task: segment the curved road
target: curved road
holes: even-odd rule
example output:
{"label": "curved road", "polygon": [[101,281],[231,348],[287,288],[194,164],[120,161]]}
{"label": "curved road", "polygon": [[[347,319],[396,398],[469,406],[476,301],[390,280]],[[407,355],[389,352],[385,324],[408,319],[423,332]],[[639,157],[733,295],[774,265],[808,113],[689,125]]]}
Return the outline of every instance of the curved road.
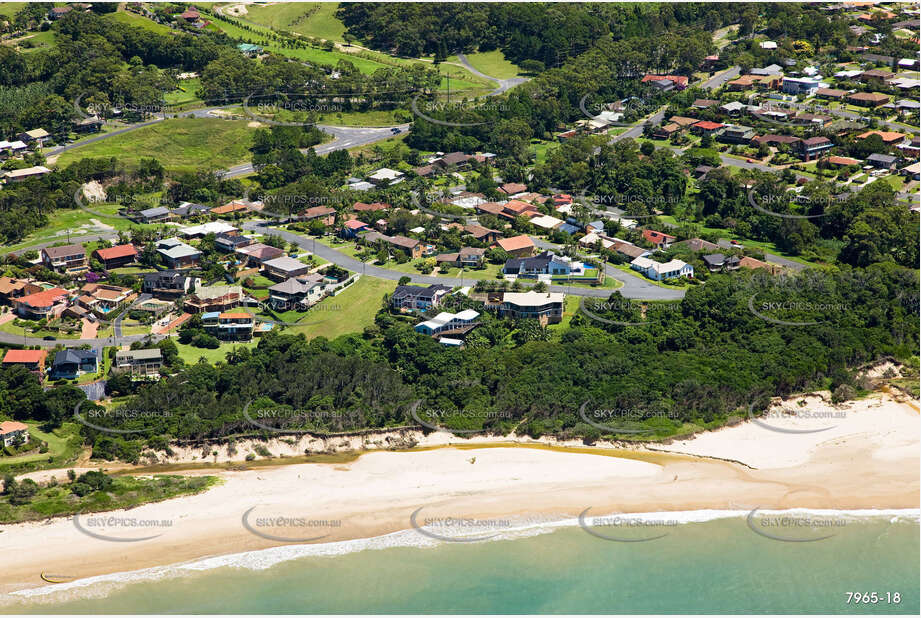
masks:
{"label": "curved road", "polygon": [[463,53],[458,52],[457,57],[460,63],[469,71],[478,77],[492,81],[498,84],[497,88],[485,96],[495,96],[503,93],[514,87],[530,80],[530,78],[519,78],[501,79],[487,75],[478,70],[471,65],[466,57]]}
{"label": "curved road", "polygon": [[[422,284],[442,284],[456,287],[475,284],[477,278],[445,277],[402,272],[367,264],[311,239],[272,226],[272,233],[281,236],[286,242],[293,243],[332,263],[352,271],[376,278],[396,281],[408,276],[413,283]],[[586,297],[607,298],[615,291],[620,291],[625,297],[650,300],[679,300],[685,296],[685,290],[660,287],[634,276],[606,265],[606,274],[625,284],[616,290],[609,288],[589,288],[555,285],[548,287],[551,291]],[[266,221],[251,221],[243,224],[243,228],[250,231],[265,231],[268,226]],[[559,247],[536,238],[532,238],[538,247],[549,249],[559,249]]]}

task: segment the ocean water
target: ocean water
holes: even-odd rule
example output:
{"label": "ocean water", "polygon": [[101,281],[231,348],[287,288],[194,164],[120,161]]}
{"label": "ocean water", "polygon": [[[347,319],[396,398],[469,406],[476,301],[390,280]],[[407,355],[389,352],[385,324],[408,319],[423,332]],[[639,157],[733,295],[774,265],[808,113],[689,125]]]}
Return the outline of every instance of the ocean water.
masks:
{"label": "ocean water", "polygon": [[[0,598],[0,613],[504,613],[866,613],[919,614],[919,512],[858,512],[810,511],[806,516],[837,522],[831,529],[802,528],[788,521],[772,527],[746,519],[745,513],[694,512],[645,515],[654,528],[633,522],[630,528],[589,526],[591,530],[616,541],[593,536],[573,521],[553,525],[523,526],[482,542],[439,542],[412,530],[370,539],[319,545],[288,546],[168,567],[60,584]],[[848,604],[848,593],[877,593],[878,603]],[[829,537],[803,543],[776,539]]]}

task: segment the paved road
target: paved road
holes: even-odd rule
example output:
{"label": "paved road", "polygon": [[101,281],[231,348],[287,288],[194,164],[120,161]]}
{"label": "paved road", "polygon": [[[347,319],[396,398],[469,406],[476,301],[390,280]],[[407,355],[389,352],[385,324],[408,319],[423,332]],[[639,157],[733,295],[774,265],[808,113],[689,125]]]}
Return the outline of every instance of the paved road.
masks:
{"label": "paved road", "polygon": [[[333,141],[314,147],[315,152],[320,156],[338,150],[349,149],[369,144],[386,139],[395,135],[392,128],[399,128],[401,133],[405,133],[409,128],[410,124],[401,124],[394,127],[377,127],[373,128],[361,127],[341,127],[326,125],[317,125],[321,130],[334,136]],[[254,169],[251,163],[245,163],[230,168],[222,173],[223,178],[232,178],[253,173]]]}
{"label": "paved road", "polygon": [[[609,142],[612,144],[618,141],[628,138],[635,139],[642,136],[644,127],[647,122],[655,126],[661,123],[668,108],[663,107],[662,109],[658,111],[647,119],[643,119],[624,132],[614,136]],[[596,153],[601,150],[600,149],[596,149]]]}
{"label": "paved road", "polygon": [[468,70],[476,76],[492,81],[498,84],[497,88],[486,95],[489,96],[495,96],[503,93],[520,84],[527,82],[531,78],[519,78],[501,79],[487,75],[474,68],[463,53],[458,53],[457,56],[460,63]]}
{"label": "paved road", "polygon": [[[475,285],[476,279],[455,277],[444,277],[406,273],[370,265],[355,259],[325,245],[299,235],[277,228],[272,228],[272,233],[278,235],[288,242],[292,242],[326,260],[349,270],[373,277],[389,280],[397,281],[403,277],[409,277],[414,284],[441,284],[453,286]],[[624,282],[624,287],[618,289],[625,297],[652,300],[676,300],[684,297],[684,291],[659,287],[607,266],[606,273],[618,280]],[[577,296],[607,298],[615,290],[608,288],[588,288],[554,285],[548,289],[555,292],[562,292]],[[243,229],[265,231],[264,221],[251,221],[243,224]],[[559,248],[534,237],[535,242],[540,248]]]}
{"label": "paved road", "polygon": [[720,73],[719,73],[708,79],[699,86],[704,89],[713,90],[717,89],[729,81],[738,78],[741,70],[739,66],[734,66]]}

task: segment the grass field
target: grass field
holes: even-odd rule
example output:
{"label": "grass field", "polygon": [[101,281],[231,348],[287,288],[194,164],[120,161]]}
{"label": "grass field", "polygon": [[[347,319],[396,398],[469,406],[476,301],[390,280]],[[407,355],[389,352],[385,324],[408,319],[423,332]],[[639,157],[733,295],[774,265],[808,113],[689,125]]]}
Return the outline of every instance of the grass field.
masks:
{"label": "grass field", "polygon": [[337,296],[324,299],[310,310],[311,324],[286,328],[285,333],[303,334],[308,338],[322,336],[332,339],[348,333],[360,333],[367,326],[373,325],[375,316],[379,309],[381,300],[384,294],[392,293],[396,286],[396,282],[368,277],[362,277]]}
{"label": "grass field", "polygon": [[13,44],[19,47],[21,51],[26,52],[42,49],[48,49],[55,46],[56,40],[54,31],[49,30],[44,32],[39,32],[26,38],[21,39]]}
{"label": "grass field", "polygon": [[109,19],[131,26],[136,27],[158,34],[172,34],[176,32],[167,26],[160,24],[140,15],[121,10],[117,12],[105,15],[104,18]]}
{"label": "grass field", "polygon": [[23,2],[0,2],[0,16],[7,17],[12,17],[21,10],[21,9],[25,7],[27,3]]}
{"label": "grass field", "polygon": [[[467,61],[475,68],[486,75],[500,79],[509,79],[523,76],[518,66],[506,59],[501,49],[488,52],[479,52],[466,54]],[[456,56],[450,56],[447,60],[450,62],[460,62]]]}
{"label": "grass field", "polygon": [[199,89],[201,85],[199,77],[191,79],[179,80],[179,84],[180,88],[164,95],[165,102],[170,105],[187,105],[191,103],[197,103],[201,102],[196,93]]}
{"label": "grass field", "polygon": [[38,422],[27,422],[31,441],[45,441],[48,445],[48,453],[28,453],[11,457],[0,456],[0,473],[16,472],[16,473],[53,467],[61,467],[75,460],[82,450],[83,439],[79,434],[79,424],[71,422],[66,422],[51,432],[40,431]]}
{"label": "grass field", "polygon": [[195,171],[207,167],[224,168],[249,160],[250,154],[248,149],[252,142],[253,128],[248,126],[248,121],[225,120],[206,118],[175,118],[64,152],[57,160],[58,168],[85,157],[115,157],[128,167],[136,167],[142,157],[156,157],[169,171]]}
{"label": "grass field", "polygon": [[216,349],[198,348],[188,344],[182,344],[174,339],[179,352],[179,356],[185,363],[190,365],[199,363],[199,358],[204,357],[208,363],[213,364],[217,362],[224,362],[226,359],[226,354],[236,347],[249,348],[255,347],[258,343],[258,339],[247,342],[222,343],[220,347]]}
{"label": "grass field", "polygon": [[278,30],[285,30],[312,37],[340,42],[344,41],[345,26],[335,15],[339,3],[329,2],[299,2],[295,3],[278,3],[267,6],[248,5],[248,14],[243,17],[250,21]]}

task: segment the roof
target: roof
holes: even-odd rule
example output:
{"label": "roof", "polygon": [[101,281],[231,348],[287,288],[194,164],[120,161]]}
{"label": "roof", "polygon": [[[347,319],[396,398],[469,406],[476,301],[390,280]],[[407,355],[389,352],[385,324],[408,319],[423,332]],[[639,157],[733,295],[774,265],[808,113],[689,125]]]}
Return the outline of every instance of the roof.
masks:
{"label": "roof", "polygon": [[15,279],[7,276],[0,277],[0,294],[9,294],[15,291],[22,290],[27,285],[27,281]]}
{"label": "roof", "polygon": [[[50,169],[44,166],[34,166],[32,167],[9,171],[4,174],[5,177],[10,178],[14,178],[25,177],[33,175],[51,173]],[[10,145],[15,146],[16,142],[15,142]]]}
{"label": "roof", "polygon": [[664,241],[672,241],[676,240],[676,237],[671,235],[653,230],[643,230],[642,234],[645,239],[651,242],[656,243]]}
{"label": "roof", "polygon": [[713,130],[718,129],[725,126],[721,123],[709,121],[701,121],[692,126],[706,130]]}
{"label": "roof", "polygon": [[832,143],[830,139],[826,137],[822,136],[815,136],[802,140],[802,143],[806,146],[812,146],[828,144]]}
{"label": "roof", "polygon": [[234,251],[260,260],[272,260],[285,254],[283,250],[261,243],[255,243],[245,247],[238,248]]}
{"label": "roof", "polygon": [[534,244],[528,235],[520,235],[515,237],[498,239],[496,242],[504,251],[513,251],[528,248],[533,248]]}
{"label": "roof", "polygon": [[409,238],[401,235],[396,235],[386,239],[389,243],[404,248],[411,249],[415,247],[419,244],[418,240]]}
{"label": "roof", "polygon": [[719,245],[699,238],[694,238],[675,243],[687,245],[690,249],[694,251],[711,250],[715,250],[719,248]]}
{"label": "roof", "polygon": [[162,355],[159,348],[152,348],[150,349],[126,350],[120,350],[116,352],[116,357],[142,360],[161,359]]}
{"label": "roof", "polygon": [[52,288],[44,291],[28,295],[15,299],[15,302],[32,307],[49,307],[68,295],[68,291],[61,288]]}
{"label": "roof", "polygon": [[141,210],[139,214],[144,217],[147,218],[158,216],[167,215],[171,213],[168,208],[164,206],[157,206],[159,207],[148,208],[150,209]]}
{"label": "roof", "polygon": [[210,233],[219,234],[238,230],[234,226],[222,221],[213,221],[198,225],[182,228],[178,231],[185,236],[189,236],[206,235]]}
{"label": "roof", "polygon": [[242,287],[239,285],[216,285],[212,286],[201,286],[196,289],[192,296],[200,300],[211,300],[234,294],[242,297]]}
{"label": "roof", "polygon": [[63,364],[77,363],[78,364],[86,360],[91,359],[98,360],[98,355],[96,350],[71,349],[60,350],[56,355],[53,362],[53,366],[57,366]]}
{"label": "roof", "polygon": [[692,103],[693,107],[704,108],[715,106],[720,104],[720,100],[701,99],[697,99]]}
{"label": "roof", "polygon": [[332,208],[324,206],[317,206],[306,209],[300,215],[308,218],[312,218],[325,216],[336,213],[336,210]]}
{"label": "roof", "polygon": [[435,317],[420,323],[415,326],[426,326],[433,330],[445,325],[455,319],[470,321],[474,320],[481,315],[477,311],[470,309],[466,309],[456,314],[445,312],[438,313]]}
{"label": "roof", "polygon": [[387,168],[380,168],[368,177],[369,179],[378,180],[393,180],[402,176],[403,176],[403,173],[398,171]]}
{"label": "roof", "polygon": [[527,185],[522,183],[504,183],[498,190],[508,195],[512,195],[523,192],[527,190]]}
{"label": "roof", "polygon": [[549,293],[543,292],[530,291],[522,293],[506,292],[503,295],[503,302],[507,302],[519,306],[532,306],[541,305],[549,303],[562,303],[564,300],[564,293]]}
{"label": "roof", "polygon": [[211,212],[215,214],[227,214],[247,209],[247,205],[241,201],[235,200],[226,204],[211,209]]}
{"label": "roof", "polygon": [[304,269],[309,269],[308,265],[296,259],[286,256],[282,256],[267,261],[263,263],[264,267],[285,271],[292,271]]}
{"label": "roof", "polygon": [[239,318],[247,319],[251,319],[254,317],[252,315],[246,312],[222,312],[217,316],[221,319],[241,319]]}
{"label": "roof", "polygon": [[291,277],[282,282],[269,287],[269,291],[286,294],[294,294],[307,293],[314,287],[320,285],[321,281],[308,277]]}
{"label": "roof", "polygon": [[50,135],[47,131],[41,128],[37,128],[29,131],[25,131],[24,134],[33,139],[39,139],[47,137]]}
{"label": "roof", "polygon": [[9,349],[6,353],[3,359],[2,363],[37,363],[43,365],[47,356],[47,350],[25,350]]}
{"label": "roof", "polygon": [[905,134],[898,132],[887,131],[871,130],[855,136],[859,139],[865,139],[873,135],[879,135],[885,143],[904,139]]}
{"label": "roof", "polygon": [[897,159],[897,157],[890,155],[874,153],[870,155],[867,159],[869,161],[875,161],[888,164],[894,163]]}
{"label": "roof", "polygon": [[356,219],[354,220],[345,221],[344,226],[345,228],[354,230],[361,229],[368,226],[368,224]]}
{"label": "roof", "polygon": [[202,253],[193,247],[182,242],[178,240],[178,242],[169,246],[162,246],[158,248],[158,252],[167,257],[174,259],[185,257],[190,257],[200,255]]}
{"label": "roof", "polygon": [[131,244],[125,244],[123,245],[118,245],[114,247],[96,250],[96,254],[103,260],[108,260],[138,255],[137,249]]}
{"label": "roof", "polygon": [[353,206],[353,211],[374,211],[386,209],[391,207],[390,204],[385,203],[377,202],[370,204],[360,202],[356,202]]}
{"label": "roof", "polygon": [[847,93],[847,91],[843,90],[827,88],[819,88],[815,91],[817,96],[828,96],[838,98],[845,96]]}
{"label": "roof", "polygon": [[27,431],[29,427],[25,424],[17,421],[4,421],[0,423],[0,435],[3,435],[18,431]]}
{"label": "roof", "polygon": [[71,244],[67,245],[54,247],[47,247],[42,250],[48,257],[53,259],[56,258],[65,257],[77,254],[85,254],[85,250],[83,246],[79,244]]}
{"label": "roof", "polygon": [[544,229],[553,229],[561,225],[563,221],[555,217],[548,215],[544,215],[532,218],[530,222],[535,225]]}
{"label": "roof", "polygon": [[855,165],[860,163],[860,161],[856,159],[848,157],[838,156],[833,155],[828,158],[827,163],[835,165]]}
{"label": "roof", "polygon": [[433,284],[425,287],[410,285],[398,285],[395,290],[391,298],[401,299],[408,297],[427,299],[433,298],[439,292],[450,292],[452,288],[438,284]]}

